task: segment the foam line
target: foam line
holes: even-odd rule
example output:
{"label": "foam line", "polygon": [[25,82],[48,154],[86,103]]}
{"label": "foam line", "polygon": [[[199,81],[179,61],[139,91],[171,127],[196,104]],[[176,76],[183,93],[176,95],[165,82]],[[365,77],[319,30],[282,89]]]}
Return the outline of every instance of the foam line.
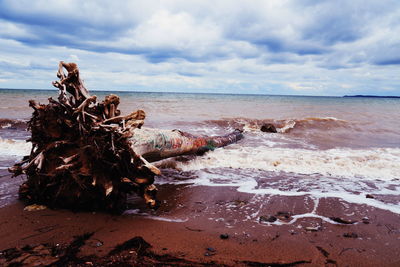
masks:
{"label": "foam line", "polygon": [[348,178],[359,177],[375,180],[376,178],[388,180],[398,178],[400,178],[400,148],[351,149],[343,148],[324,150],[318,150],[268,147],[248,147],[236,145],[224,149],[220,149],[204,155],[188,162],[178,162],[176,167],[184,171],[200,170],[206,168],[246,168],[277,172],[281,171],[302,174],[313,174],[317,173],[322,175]]}
{"label": "foam line", "polygon": [[29,154],[32,146],[31,143],[22,140],[4,139],[0,137],[0,156],[24,156]]}

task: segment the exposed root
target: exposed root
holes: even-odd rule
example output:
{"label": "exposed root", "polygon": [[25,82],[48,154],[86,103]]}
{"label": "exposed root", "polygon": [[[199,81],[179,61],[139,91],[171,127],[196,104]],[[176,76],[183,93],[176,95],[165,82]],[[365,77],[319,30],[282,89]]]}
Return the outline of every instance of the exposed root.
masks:
{"label": "exposed root", "polygon": [[[30,140],[33,147],[30,155],[9,169],[15,176],[26,174],[28,180],[20,186],[19,197],[31,203],[38,203],[53,207],[62,207],[82,210],[106,210],[114,212],[122,212],[126,207],[126,195],[135,192],[142,196],[150,207],[156,207],[158,203],[155,197],[154,175],[160,174],[159,170],[133,151],[130,139],[133,129],[142,125],[145,117],[145,112],[140,110],[123,117],[118,109],[120,101],[119,97],[115,95],[109,95],[101,103],[97,102],[97,96],[91,96],[81,81],[78,68],[75,63],[60,62],[57,76],[61,79],[52,83],[60,90],[58,100],[49,99],[49,104],[43,105],[32,100],[28,103],[34,110],[27,127],[32,133]],[[64,73],[63,68],[67,70],[68,74]]]}

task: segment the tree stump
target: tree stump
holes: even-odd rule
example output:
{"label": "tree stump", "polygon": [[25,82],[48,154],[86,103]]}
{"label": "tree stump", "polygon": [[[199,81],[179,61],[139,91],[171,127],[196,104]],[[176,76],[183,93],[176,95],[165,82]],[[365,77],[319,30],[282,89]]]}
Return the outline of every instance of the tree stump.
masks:
{"label": "tree stump", "polygon": [[[126,207],[127,194],[135,192],[142,196],[147,204],[154,209],[159,204],[155,198],[157,189],[153,184],[155,175],[160,174],[159,170],[133,151],[130,138],[133,134],[133,129],[142,127],[145,117],[145,111],[139,110],[123,117],[118,109],[120,98],[115,95],[109,95],[102,102],[98,102],[96,96],[91,96],[81,80],[79,74],[79,69],[75,63],[60,62],[57,75],[60,80],[52,83],[60,90],[58,100],[49,98],[49,104],[39,104],[32,100],[28,103],[34,110],[31,118],[28,123],[28,130],[32,132],[29,140],[32,144],[31,153],[8,170],[15,176],[26,174],[27,180],[19,187],[19,197],[30,204],[35,203],[55,207],[67,208],[77,210],[104,210],[117,213],[122,212]],[[64,67],[68,71],[67,75],[63,72]]]}

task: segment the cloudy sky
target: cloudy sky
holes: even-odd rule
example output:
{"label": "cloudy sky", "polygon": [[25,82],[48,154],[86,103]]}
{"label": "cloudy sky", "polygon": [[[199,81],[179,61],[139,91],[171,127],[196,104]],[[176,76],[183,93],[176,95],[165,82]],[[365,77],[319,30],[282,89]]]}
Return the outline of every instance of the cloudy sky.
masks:
{"label": "cloudy sky", "polygon": [[400,95],[400,0],[291,1],[287,0],[243,1],[187,1],[89,1],[0,0],[0,88],[52,88],[50,82],[55,79],[57,65],[60,60],[78,62],[88,89],[113,90],[196,92],[264,94],[335,95],[356,94]]}

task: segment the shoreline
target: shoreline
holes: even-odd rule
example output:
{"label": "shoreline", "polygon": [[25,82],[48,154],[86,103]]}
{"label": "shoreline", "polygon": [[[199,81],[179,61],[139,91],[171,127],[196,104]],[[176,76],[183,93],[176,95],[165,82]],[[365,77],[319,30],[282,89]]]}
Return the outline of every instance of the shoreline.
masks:
{"label": "shoreline", "polygon": [[[235,266],[256,266],[262,264],[278,264],[286,266],[336,266],[394,266],[400,264],[400,257],[397,252],[400,251],[400,215],[367,206],[348,203],[336,198],[324,198],[319,200],[318,206],[314,207],[315,202],[307,196],[290,197],[286,196],[254,195],[238,192],[232,187],[213,187],[164,184],[160,186],[159,199],[164,201],[163,207],[152,213],[139,201],[132,203],[138,209],[129,215],[112,215],[104,213],[78,212],[59,210],[23,211],[24,203],[18,202],[0,209],[0,251],[16,247],[22,248],[27,245],[50,244],[51,246],[71,244],[75,237],[88,233],[94,233],[79,248],[78,259],[90,259],[95,264],[103,264],[112,258],[109,254],[115,247],[135,237],[140,237],[152,246],[147,251],[151,257],[135,258],[136,263],[150,264],[149,259],[159,263],[171,264],[171,258],[183,266],[209,264]],[[299,214],[311,214],[314,209],[316,215],[328,218],[340,218],[339,223],[329,223],[318,217],[301,217],[291,224],[286,224]],[[121,255],[128,255],[131,250],[123,251]],[[0,263],[5,260],[0,254]]]}

